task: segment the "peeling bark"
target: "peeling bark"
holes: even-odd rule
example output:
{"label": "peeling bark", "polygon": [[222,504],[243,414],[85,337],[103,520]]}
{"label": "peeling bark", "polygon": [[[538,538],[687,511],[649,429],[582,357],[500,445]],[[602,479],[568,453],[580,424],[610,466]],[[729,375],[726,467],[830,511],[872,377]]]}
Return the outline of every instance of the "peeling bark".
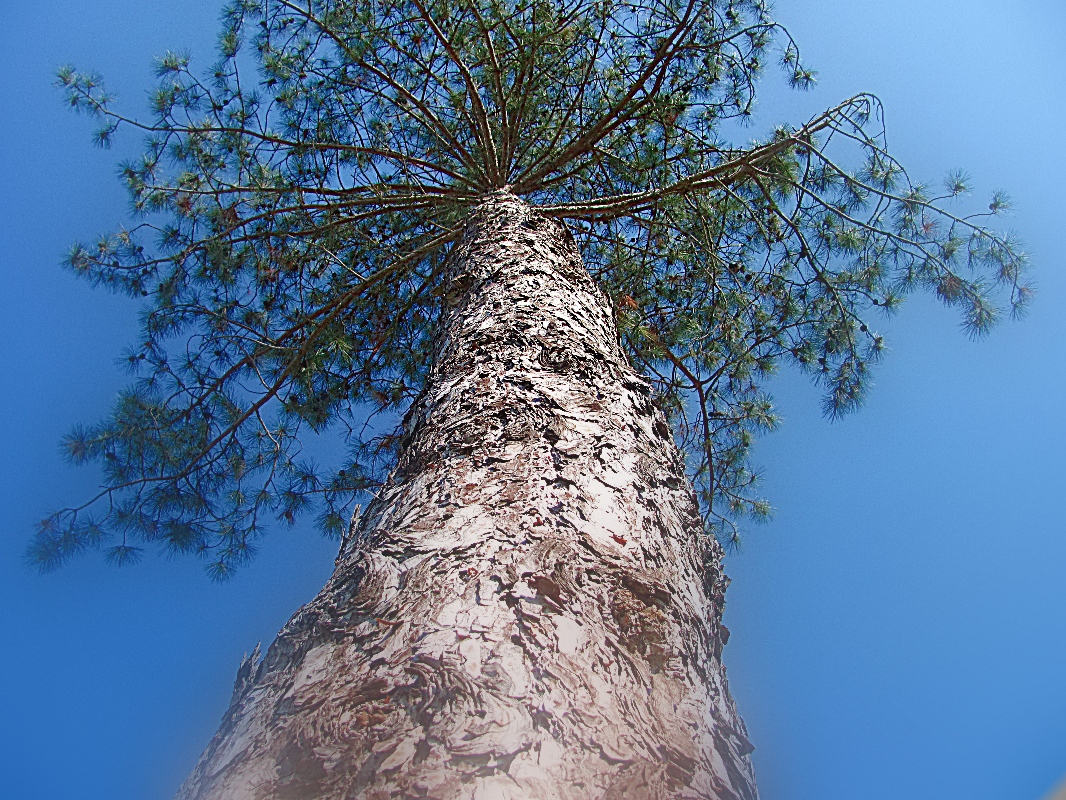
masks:
{"label": "peeling bark", "polygon": [[462,293],[448,315],[427,387],[409,413],[397,468],[347,541],[327,586],[286,625],[261,662],[242,665],[232,703],[218,733],[178,795],[179,800],[322,800],[398,798],[563,800],[669,798],[755,800],[749,741],[728,691],[721,661],[724,577],[719,546],[705,537],[681,457],[645,380],[632,371],[620,347],[610,305],[587,274],[569,231],[509,194],[498,193],[477,208],[451,258],[451,281]]}

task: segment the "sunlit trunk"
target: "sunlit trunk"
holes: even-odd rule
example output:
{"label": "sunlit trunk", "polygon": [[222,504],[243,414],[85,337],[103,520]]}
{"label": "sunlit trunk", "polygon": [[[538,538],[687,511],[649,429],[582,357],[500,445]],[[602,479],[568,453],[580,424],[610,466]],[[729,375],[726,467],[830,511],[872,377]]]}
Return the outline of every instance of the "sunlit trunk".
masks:
{"label": "sunlit trunk", "polygon": [[455,294],[427,387],[409,415],[398,467],[361,520],[327,587],[287,624],[261,663],[242,668],[231,710],[179,796],[180,800],[454,798],[587,800],[591,798],[755,798],[748,743],[727,689],[720,658],[724,632],[720,622],[725,584],[718,546],[704,537],[683,462],[645,381],[631,370],[619,346],[611,306],[589,278],[568,230],[508,194],[496,194],[476,211],[451,257],[451,286]]}

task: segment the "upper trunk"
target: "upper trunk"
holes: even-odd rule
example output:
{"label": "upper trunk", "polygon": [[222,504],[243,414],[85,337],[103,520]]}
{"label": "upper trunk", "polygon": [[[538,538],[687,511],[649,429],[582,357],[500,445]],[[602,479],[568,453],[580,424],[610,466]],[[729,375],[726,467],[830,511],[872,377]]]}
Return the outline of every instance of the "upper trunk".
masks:
{"label": "upper trunk", "polygon": [[568,230],[507,193],[498,193],[477,208],[451,258],[449,279],[459,298],[448,312],[427,386],[408,416],[398,466],[361,521],[326,588],[288,623],[260,665],[244,667],[222,727],[178,796],[182,800],[254,800],[422,797],[452,798],[755,798],[746,737],[727,690],[721,661],[723,577],[718,546],[705,536],[681,457],[645,380],[632,372],[620,347],[610,305],[588,276]]}

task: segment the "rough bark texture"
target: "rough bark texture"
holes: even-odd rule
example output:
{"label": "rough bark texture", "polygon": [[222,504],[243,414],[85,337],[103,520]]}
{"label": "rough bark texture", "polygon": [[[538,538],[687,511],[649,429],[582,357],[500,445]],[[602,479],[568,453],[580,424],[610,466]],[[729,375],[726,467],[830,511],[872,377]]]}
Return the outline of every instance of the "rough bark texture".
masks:
{"label": "rough bark texture", "polygon": [[645,381],[631,370],[619,346],[610,304],[589,278],[568,230],[508,194],[497,194],[475,212],[451,260],[452,282],[462,292],[448,316],[427,388],[408,416],[398,468],[359,523],[327,587],[288,623],[262,661],[242,664],[231,710],[179,796],[180,800],[294,800],[395,797],[585,800],[589,798],[756,798],[745,731],[729,695],[721,662],[724,579],[717,545],[705,539],[681,458]]}

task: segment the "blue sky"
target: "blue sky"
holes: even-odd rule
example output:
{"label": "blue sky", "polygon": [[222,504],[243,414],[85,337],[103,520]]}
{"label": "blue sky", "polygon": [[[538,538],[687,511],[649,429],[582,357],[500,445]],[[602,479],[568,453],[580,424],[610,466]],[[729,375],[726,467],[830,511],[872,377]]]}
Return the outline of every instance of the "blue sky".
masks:
{"label": "blue sky", "polygon": [[[816,0],[780,0],[776,8],[821,76],[817,90],[801,95],[767,85],[758,124],[799,120],[859,90],[874,91],[885,101],[892,149],[916,177],[936,182],[951,167],[971,171],[980,196],[1004,187],[1017,201],[1010,223],[1029,246],[1040,292],[1029,316],[976,343],[960,335],[954,314],[918,297],[883,328],[891,347],[865,409],[832,425],[820,417],[816,391],[795,375],[783,374],[776,391],[786,423],[757,446],[776,519],[751,532],[741,553],[731,556],[727,622],[733,633],[726,655],[734,694],[749,724],[763,795],[767,800],[1037,800],[1066,770],[1066,522],[1062,504],[1066,445],[1063,196],[1066,180],[1066,5],[1057,0]],[[265,541],[259,561],[222,587],[208,582],[197,562],[150,557],[137,567],[116,570],[91,557],[42,579],[24,569],[20,557],[35,520],[92,489],[94,475],[65,465],[56,442],[73,425],[103,416],[125,378],[114,361],[137,331],[135,304],[81,284],[57,266],[66,247],[122,223],[127,202],[115,176],[117,158],[138,144],[128,139],[109,153],[89,146],[90,122],[68,112],[50,82],[56,66],[68,62],[102,71],[126,110],[143,111],[153,56],[169,48],[189,50],[200,65],[209,63],[218,4],[169,0],[43,1],[6,7],[0,37],[2,147],[0,151],[0,297],[5,319],[0,391],[0,616],[4,621],[0,669],[0,764],[5,796],[27,800],[149,800],[171,796],[225,711],[240,656],[274,632],[327,579],[335,546],[308,531],[282,531]]]}

